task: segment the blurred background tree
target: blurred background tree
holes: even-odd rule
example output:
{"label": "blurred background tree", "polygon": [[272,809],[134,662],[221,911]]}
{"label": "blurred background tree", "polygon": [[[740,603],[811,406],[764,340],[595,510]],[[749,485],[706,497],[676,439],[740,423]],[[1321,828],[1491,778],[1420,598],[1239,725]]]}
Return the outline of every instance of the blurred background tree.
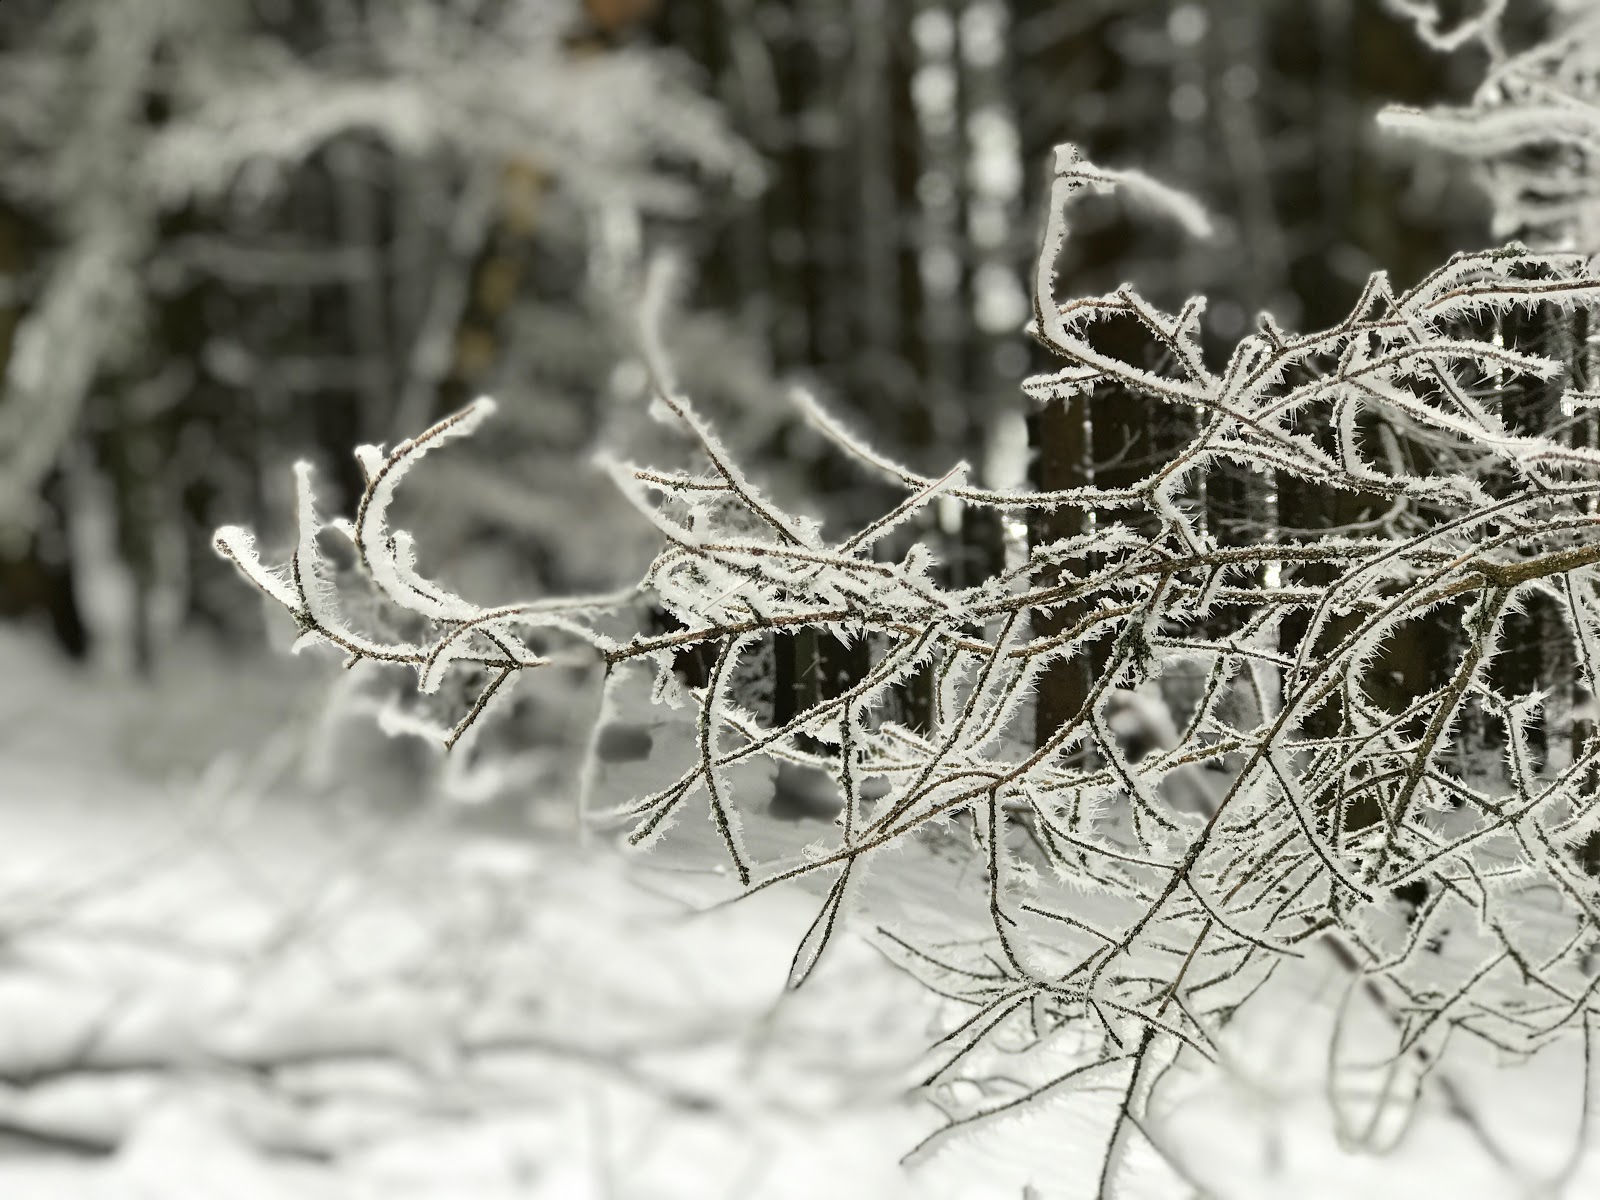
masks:
{"label": "blurred background tree", "polygon": [[222,516],[270,512],[279,460],[310,453],[350,485],[348,447],[358,441],[392,441],[478,389],[517,395],[491,470],[457,481],[447,523],[499,529],[529,550],[520,560],[544,584],[582,584],[617,567],[553,531],[583,504],[605,505],[606,490],[581,470],[582,451],[604,422],[606,381],[617,356],[598,311],[645,224],[691,219],[702,192],[751,190],[760,172],[671,53],[611,44],[644,10],[526,2],[162,1],[148,6],[73,0],[8,6],[0,18],[0,172],[6,349],[0,436],[0,589],[7,611],[47,613],[65,649],[123,667],[149,667],[173,632],[191,623],[235,624],[206,532]]}

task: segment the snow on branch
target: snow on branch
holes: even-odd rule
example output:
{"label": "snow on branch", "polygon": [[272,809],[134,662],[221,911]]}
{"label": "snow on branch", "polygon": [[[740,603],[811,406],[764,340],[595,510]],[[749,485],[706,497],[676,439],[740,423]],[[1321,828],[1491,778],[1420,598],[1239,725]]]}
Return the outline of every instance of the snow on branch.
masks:
{"label": "snow on branch", "polygon": [[[1185,413],[1188,440],[1134,487],[1029,493],[970,487],[962,470],[924,478],[866,446],[809,398],[802,411],[847,456],[904,487],[905,498],[875,521],[835,537],[761,493],[675,387],[654,337],[643,339],[656,393],[650,416],[684,433],[700,452],[694,469],[608,463],[617,484],[664,538],[634,597],[476,606],[419,574],[410,537],[388,525],[388,507],[411,464],[490,415],[483,401],[394,449],[359,451],[368,482],[354,521],[322,524],[301,468],[300,536],[285,568],[263,565],[244,530],[220,530],[217,548],[298,621],[305,640],[414,670],[424,691],[461,672],[478,690],[447,739],[456,743],[512,678],[575,646],[607,666],[651,662],[664,700],[687,694],[697,712],[694,761],[651,793],[591,815],[623,825],[630,843],[651,843],[698,798],[747,893],[808,875],[830,880],[825,903],[797,952],[790,983],[800,984],[857,905],[865,874],[918,869],[896,852],[940,829],[965,829],[982,869],[966,874],[988,931],[952,949],[942,931],[884,929],[884,952],[967,1014],[938,1042],[927,1084],[958,1132],[1005,1111],[943,1086],[996,1047],[1079,1045],[1072,1067],[1033,1079],[1024,1100],[1110,1073],[1128,1086],[1118,1145],[1138,1124],[1156,1075],[1177,1056],[1215,1059],[1218,1033],[1285,963],[1329,945],[1397,1021],[1392,1061],[1426,1072],[1453,1033],[1524,1055],[1582,1025],[1600,987],[1600,888],[1580,860],[1600,821],[1594,784],[1600,747],[1591,722],[1565,761],[1532,748],[1550,690],[1506,691],[1492,671],[1510,623],[1534,601],[1557,611],[1583,687],[1593,694],[1600,632],[1600,451],[1509,412],[1529,384],[1562,392],[1572,365],[1513,343],[1504,323],[1532,313],[1585,314],[1600,302],[1600,282],[1580,256],[1510,247],[1457,256],[1402,293],[1375,274],[1344,321],[1318,333],[1290,334],[1266,318],[1216,366],[1200,350],[1201,299],[1168,314],[1124,286],[1104,296],[1059,299],[1052,272],[1080,195],[1117,189],[1120,178],[1060,148],[1036,284],[1034,332],[1061,366],[1025,386],[1046,402],[1108,387]],[[882,536],[913,523],[935,499],[1007,511],[1068,507],[1096,515],[1090,533],[1032,545],[1025,560],[971,586],[949,586],[925,543]],[[830,838],[794,861],[759,861],[744,834],[754,816],[731,789],[732,768],[756,756],[830,770],[841,807]],[[1244,465],[1265,488],[1370,498],[1381,515],[1355,529],[1277,532],[1258,545],[1223,541],[1205,513],[1204,482],[1220,463]],[[776,635],[803,632],[869,647],[867,667],[778,723],[744,703],[740,667]],[[401,642],[355,628],[326,582],[318,536],[327,529],[350,540],[371,583],[421,631]],[[1434,682],[1399,700],[1385,683],[1392,649],[1441,625],[1454,632]],[[1082,658],[1100,665],[1073,713],[1035,740],[1030,707],[1051,671]],[[1197,681],[1157,746],[1138,754],[1125,735],[1129,715],[1181,676]],[[1138,323],[1151,353],[1136,360],[1105,350],[1095,332],[1109,321]],[[926,722],[896,721],[894,698],[915,675],[932,681]],[[614,632],[646,600],[676,618],[670,632]],[[1489,760],[1463,737],[1467,723],[1503,731]],[[694,649],[711,664],[697,684],[676,678],[673,665]],[[1198,211],[1147,185],[1143,195],[1198,226]],[[1559,911],[1532,916],[1531,894],[1560,897]]]}

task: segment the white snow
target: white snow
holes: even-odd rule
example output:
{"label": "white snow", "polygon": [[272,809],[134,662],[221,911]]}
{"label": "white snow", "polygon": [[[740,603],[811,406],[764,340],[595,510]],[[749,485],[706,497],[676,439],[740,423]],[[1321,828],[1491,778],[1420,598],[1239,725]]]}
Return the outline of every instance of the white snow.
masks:
{"label": "white snow", "polygon": [[[1115,1078],[943,1147],[908,1171],[897,1160],[939,1121],[904,1091],[939,1015],[927,995],[854,935],[838,941],[800,992],[781,990],[789,956],[819,898],[802,887],[695,914],[728,885],[692,865],[716,846],[709,820],[685,821],[658,850],[632,861],[524,835],[477,833],[400,791],[361,799],[303,786],[294,765],[231,747],[238,765],[174,783],[185,764],[129,760],[128,737],[172,737],[186,707],[258,670],[255,709],[292,718],[315,698],[281,663],[220,664],[195,656],[160,682],[162,704],[134,705],[89,677],[71,677],[18,637],[0,639],[10,737],[0,756],[0,825],[8,850],[0,880],[9,934],[0,985],[0,1126],[47,1135],[51,1142],[0,1137],[0,1195],[31,1200],[258,1198],[792,1197],[890,1198],[1078,1197],[1091,1194],[1119,1095]],[[1574,1136],[1574,1065],[1552,1053],[1511,1074],[1486,1061],[1455,1068],[1514,1167],[1500,1166],[1430,1094],[1402,1150],[1381,1159],[1339,1149],[1317,1079],[1341,972],[1320,960],[1286,982],[1235,1036],[1231,1071],[1188,1076],[1154,1109],[1164,1146],[1218,1197],[1500,1197],[1559,1170]],[[927,870],[873,878],[872,915],[940,904],[941,879]],[[1188,1195],[1170,1169],[1136,1146],[1123,1186],[1129,1197]],[[1587,1154],[1569,1195],[1600,1184],[1600,1159]],[[87,1157],[54,1144],[57,1138],[99,1149]]]}

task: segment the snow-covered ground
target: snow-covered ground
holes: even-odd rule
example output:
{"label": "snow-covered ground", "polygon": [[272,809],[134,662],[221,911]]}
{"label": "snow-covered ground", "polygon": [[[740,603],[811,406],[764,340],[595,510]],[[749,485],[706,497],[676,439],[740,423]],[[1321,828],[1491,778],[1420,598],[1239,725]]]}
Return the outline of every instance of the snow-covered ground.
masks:
{"label": "snow-covered ground", "polygon": [[[305,737],[325,696],[318,667],[298,660],[228,661],[194,648],[144,686],[71,673],[28,638],[0,636],[0,1180],[4,1200],[463,1197],[637,1198],[1078,1197],[1092,1194],[1120,1088],[1056,1100],[902,1169],[898,1158],[940,1122],[905,1090],[941,1017],[932,1000],[858,936],[843,937],[801,991],[782,990],[791,952],[815,912],[816,895],[797,887],[722,907],[712,834],[689,818],[657,852],[627,860],[559,833],[570,797],[540,797],[544,821],[426,803],[411,756],[352,727],[339,733],[364,769],[306,768]],[[1451,1065],[1453,1083],[1483,1117],[1476,1134],[1430,1090],[1400,1151],[1382,1158],[1341,1151],[1320,1080],[1341,969],[1313,957],[1237,1030],[1229,1072],[1177,1079],[1153,1109],[1174,1160],[1195,1165],[1187,1183],[1148,1153],[1136,1154],[1124,1183],[1127,1196],[1492,1198],[1547,1194],[1576,1142],[1580,1072],[1569,1048],[1511,1072],[1467,1057]],[[872,903],[887,915],[937,905],[966,863],[921,846],[928,859],[901,881],[876,880]],[[764,823],[752,836],[763,853],[788,853],[817,833],[802,821]],[[1600,1154],[1579,1161],[1566,1194],[1600,1195]],[[671,765],[671,729],[659,728],[652,769]],[[770,779],[745,780],[750,804]],[[619,767],[599,787],[624,786]]]}

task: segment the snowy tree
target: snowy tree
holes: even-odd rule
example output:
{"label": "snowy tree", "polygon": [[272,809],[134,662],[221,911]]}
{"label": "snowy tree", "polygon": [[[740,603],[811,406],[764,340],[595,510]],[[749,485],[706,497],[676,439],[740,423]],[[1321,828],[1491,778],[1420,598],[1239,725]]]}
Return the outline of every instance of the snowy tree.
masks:
{"label": "snowy tree", "polygon": [[1597,174],[1593,130],[1599,96],[1594,81],[1597,12],[1589,0],[1554,0],[1539,6],[1551,28],[1548,35],[1526,48],[1513,51],[1501,24],[1508,18],[1505,0],[1483,4],[1475,15],[1450,25],[1429,0],[1390,0],[1393,8],[1413,19],[1423,40],[1445,52],[1467,43],[1480,45],[1491,66],[1467,106],[1426,109],[1392,108],[1381,119],[1388,128],[1472,161],[1493,207],[1495,233],[1544,246],[1593,250],[1600,242],[1600,229],[1595,228]]}
{"label": "snowy tree", "polygon": [[[255,515],[269,496],[278,435],[335,446],[425,424],[470,387],[514,378],[522,427],[541,426],[563,446],[540,465],[553,471],[591,438],[601,407],[587,400],[613,357],[604,336],[604,261],[627,256],[641,222],[691,211],[706,181],[748,188],[759,171],[671,57],[629,44],[597,52],[576,4],[527,3],[274,6],[175,2],[133,6],[80,1],[10,7],[0,17],[5,67],[0,92],[0,195],[31,249],[0,409],[0,520],[12,550],[51,525],[77,570],[88,623],[127,656],[150,659],[153,641],[194,609],[217,616],[194,530],[226,513]],[[543,340],[542,377],[504,349]],[[594,20],[619,29],[627,6],[608,5]],[[549,544],[550,516],[525,536]],[[479,503],[473,519],[506,521]]]}

